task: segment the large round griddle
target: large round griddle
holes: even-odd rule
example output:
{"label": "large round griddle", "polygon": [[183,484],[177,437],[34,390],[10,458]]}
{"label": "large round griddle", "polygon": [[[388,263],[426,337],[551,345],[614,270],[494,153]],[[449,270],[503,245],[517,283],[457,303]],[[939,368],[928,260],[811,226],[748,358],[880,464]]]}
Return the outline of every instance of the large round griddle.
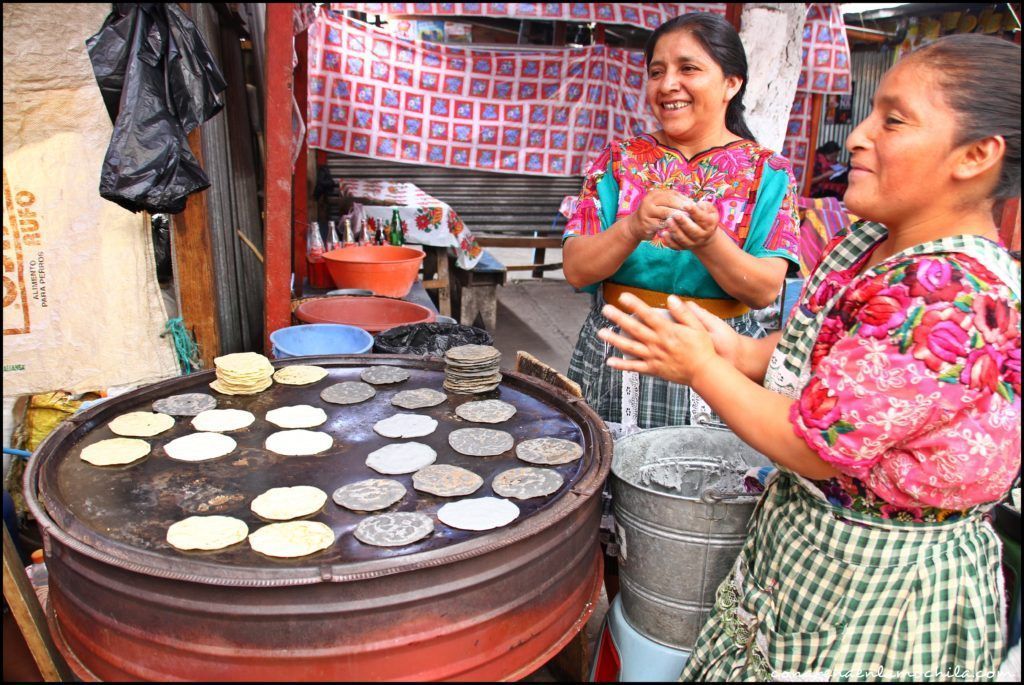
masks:
{"label": "large round griddle", "polygon": [[[322,365],[330,374],[309,386],[275,385],[252,396],[225,396],[207,387],[215,375],[210,371],[152,385],[103,403],[74,417],[47,449],[41,449],[37,462],[39,499],[58,527],[72,539],[67,542],[128,563],[135,571],[229,583],[277,579],[285,583],[309,582],[329,571],[336,577],[350,571],[438,562],[451,550],[463,556],[483,547],[491,549],[526,535],[539,512],[554,507],[586,477],[586,494],[591,495],[603,478],[601,437],[576,400],[534,380],[508,371],[497,390],[479,395],[448,394],[448,400],[434,407],[412,410],[391,406],[390,399],[401,390],[425,387],[443,391],[444,365],[440,360],[394,355],[309,358],[274,362],[276,368],[295,363]],[[500,399],[518,407],[512,419],[489,427],[510,432],[517,442],[536,437],[561,437],[585,446],[581,460],[553,468],[564,477],[564,486],[551,496],[516,502],[522,515],[507,528],[482,533],[454,530],[436,520],[436,511],[444,504],[460,498],[440,498],[414,489],[411,475],[388,476],[405,484],[409,494],[386,511],[421,511],[435,519],[435,533],[419,543],[392,549],[368,546],[354,539],[353,530],[367,515],[348,511],[329,500],[321,512],[308,518],[330,525],[338,539],[323,552],[295,559],[274,559],[257,553],[245,542],[224,550],[208,552],[181,552],[166,544],[166,529],[175,522],[192,515],[228,515],[245,521],[252,532],[266,524],[248,509],[253,498],[272,487],[313,485],[330,494],[341,485],[381,476],[364,464],[368,453],[397,441],[377,435],[372,428],[375,422],[400,412],[428,415],[440,422],[435,433],[414,440],[431,445],[438,453],[436,462],[470,469],[486,481],[471,497],[492,496],[491,481],[497,473],[526,464],[516,459],[514,449],[494,457],[475,457],[458,454],[448,445],[448,434],[455,429],[480,426],[458,418],[454,412],[461,403],[483,399]],[[228,433],[239,445],[232,454],[212,461],[194,463],[171,460],[162,446],[174,439],[193,432],[189,417],[178,417],[173,428],[148,440],[153,450],[143,461],[120,467],[95,467],[79,459],[83,447],[113,436],[107,425],[117,415],[136,410],[150,411],[153,400],[185,392],[205,392],[216,396],[219,409],[245,409],[258,417],[249,428]],[[317,429],[333,435],[334,447],[314,456],[281,456],[263,449],[265,438],[280,429],[263,418],[270,409],[304,403],[325,409],[329,420]],[[336,405],[321,401],[320,392],[333,383],[358,380],[364,367],[385,364],[400,366],[411,372],[408,381],[379,387],[375,398],[355,405]],[[540,517],[550,526],[553,517]],[[573,496],[568,509],[577,505]]]}

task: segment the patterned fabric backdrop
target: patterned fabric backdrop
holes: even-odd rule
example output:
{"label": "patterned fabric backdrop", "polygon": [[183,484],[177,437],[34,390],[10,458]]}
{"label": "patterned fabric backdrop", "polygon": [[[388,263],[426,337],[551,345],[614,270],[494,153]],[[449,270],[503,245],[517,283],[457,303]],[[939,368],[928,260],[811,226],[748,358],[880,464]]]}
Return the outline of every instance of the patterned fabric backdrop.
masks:
{"label": "patterned fabric backdrop", "polygon": [[816,3],[809,5],[803,32],[803,68],[799,78],[782,154],[791,161],[798,188],[802,190],[806,173],[813,167],[815,141],[810,140],[812,99],[811,94],[847,94],[851,93],[850,64],[850,53],[840,3]]}
{"label": "patterned fabric backdrop", "polygon": [[331,10],[351,10],[373,14],[395,15],[412,14],[417,15],[487,17],[584,22],[631,25],[652,30],[667,20],[688,12],[701,11],[725,15],[727,3],[330,3]]}
{"label": "patterned fabric backdrop", "polygon": [[602,46],[529,52],[470,49],[402,39],[347,17],[322,12],[310,30],[308,145],[342,153],[404,162],[537,175],[578,175],[611,139],[655,129],[656,123],[643,95],[645,72],[642,53]]}

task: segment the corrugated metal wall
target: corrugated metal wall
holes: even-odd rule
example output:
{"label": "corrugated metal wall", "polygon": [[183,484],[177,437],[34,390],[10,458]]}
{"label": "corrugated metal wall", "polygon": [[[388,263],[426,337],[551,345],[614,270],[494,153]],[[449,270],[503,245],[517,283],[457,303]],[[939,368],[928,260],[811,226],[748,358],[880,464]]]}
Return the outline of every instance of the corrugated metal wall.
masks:
{"label": "corrugated metal wall", "polygon": [[[826,122],[825,118],[826,110],[822,107],[822,118],[820,122],[818,138],[814,147],[816,148],[830,140],[837,142],[841,146],[845,146],[846,139],[858,123],[868,116],[871,110],[872,100],[883,75],[893,63],[896,48],[883,48],[882,50],[854,51],[851,55],[852,81],[854,85],[853,110],[850,123],[837,125]],[[844,148],[839,157],[839,161],[843,163],[848,162],[849,153]]]}

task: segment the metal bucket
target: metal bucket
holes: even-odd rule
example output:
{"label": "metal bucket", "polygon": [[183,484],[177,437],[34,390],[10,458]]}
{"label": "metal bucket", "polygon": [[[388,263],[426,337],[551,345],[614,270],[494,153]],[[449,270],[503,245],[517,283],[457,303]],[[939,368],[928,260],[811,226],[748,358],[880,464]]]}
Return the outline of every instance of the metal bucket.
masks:
{"label": "metal bucket", "polygon": [[758,498],[744,493],[743,477],[747,469],[771,463],[728,430],[698,426],[684,426],[646,430],[620,439],[615,443],[611,479],[619,552],[620,579],[623,609],[631,626],[650,639],[673,648],[692,650],[698,633],[714,604],[716,589],[729,571],[746,537],[746,527]]}

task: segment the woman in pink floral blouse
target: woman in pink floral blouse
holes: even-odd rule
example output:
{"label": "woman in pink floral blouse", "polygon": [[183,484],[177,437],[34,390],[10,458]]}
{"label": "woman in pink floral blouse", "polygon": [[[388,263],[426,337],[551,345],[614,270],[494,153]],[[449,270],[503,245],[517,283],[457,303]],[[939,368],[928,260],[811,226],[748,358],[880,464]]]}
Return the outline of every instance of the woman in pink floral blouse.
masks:
{"label": "woman in pink floral blouse", "polygon": [[782,334],[761,340],[745,339],[691,303],[669,302],[675,323],[660,318],[636,299],[622,298],[624,310],[638,314],[638,321],[609,306],[605,314],[636,340],[603,330],[600,336],[637,360],[610,359],[610,365],[692,385],[737,434],[780,466],[752,517],[750,534],[683,673],[683,679],[734,680],[792,673],[837,680],[991,679],[1001,659],[1004,615],[998,538],[981,514],[1004,497],[1020,470],[1021,442],[1020,356],[1021,346],[1020,267],[997,242],[993,203],[1020,194],[1020,47],[986,36],[965,35],[942,38],[902,60],[883,78],[871,112],[846,141],[851,154],[850,184],[844,199],[851,211],[867,219],[835,239],[806,285],[797,309]]}

